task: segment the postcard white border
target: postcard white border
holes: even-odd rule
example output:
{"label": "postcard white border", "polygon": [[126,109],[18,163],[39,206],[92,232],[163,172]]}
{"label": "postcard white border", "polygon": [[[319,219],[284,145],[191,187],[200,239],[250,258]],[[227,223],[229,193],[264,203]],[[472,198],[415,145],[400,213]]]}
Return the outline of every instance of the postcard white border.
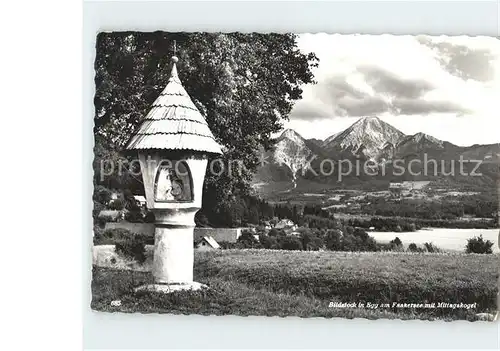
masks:
{"label": "postcard white border", "polygon": [[[126,30],[284,32],[311,32],[380,34],[385,33],[398,34],[499,35],[499,3],[495,1],[440,1],[386,2],[364,1],[336,2],[190,2],[125,2],[111,1],[107,2],[84,2],[83,57],[83,114],[84,165],[90,166],[93,158],[93,96],[94,92],[93,71],[95,36],[98,31]],[[84,204],[83,236],[84,348],[95,349],[119,348],[123,349],[178,348],[302,348],[306,349],[325,348],[396,348],[400,349],[483,348],[499,348],[500,323],[397,321],[385,320],[305,319],[297,318],[224,316],[220,317],[98,313],[90,310],[90,276],[91,216],[92,168],[84,167],[84,186],[82,191]]]}

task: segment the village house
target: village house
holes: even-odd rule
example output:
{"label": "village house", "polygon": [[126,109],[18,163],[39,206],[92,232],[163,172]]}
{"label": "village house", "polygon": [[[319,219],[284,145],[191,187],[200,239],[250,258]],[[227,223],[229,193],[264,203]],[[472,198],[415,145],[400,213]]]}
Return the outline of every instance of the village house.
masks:
{"label": "village house", "polygon": [[276,229],[291,229],[295,230],[297,227],[294,222],[289,219],[283,219],[279,221],[275,226]]}
{"label": "village house", "polygon": [[284,231],[287,235],[291,233],[296,231],[298,228],[298,227],[294,222],[289,219],[281,219],[274,227],[275,229],[279,229],[284,230]]}
{"label": "village house", "polygon": [[430,182],[428,181],[404,181],[402,182],[391,182],[389,185],[389,190],[394,193],[411,192],[417,190],[421,190],[428,186]]}
{"label": "village house", "polygon": [[205,251],[209,250],[220,249],[220,245],[210,236],[204,236],[199,240],[195,242],[195,249],[196,249],[200,251]]}
{"label": "village house", "polygon": [[221,228],[199,227],[194,228],[194,236],[195,240],[199,240],[205,236],[214,238],[218,242],[224,242],[233,243],[237,242],[237,239],[241,236],[242,232],[245,228]]}
{"label": "village house", "polygon": [[401,192],[406,189],[403,183],[392,183],[392,181],[389,185],[389,190],[396,193]]}
{"label": "village house", "polygon": [[108,222],[117,222],[123,219],[124,217],[124,213],[123,211],[115,210],[102,210],[98,215],[98,219]]}
{"label": "village house", "polygon": [[146,206],[146,200],[144,196],[140,195],[134,195],[134,199],[135,199],[137,205],[142,208]]}
{"label": "village house", "polygon": [[271,221],[263,221],[261,226],[262,226],[263,229],[267,231],[268,231],[273,228],[272,227],[272,226],[270,222]]}
{"label": "village house", "polygon": [[110,196],[110,200],[107,202],[107,206],[111,206],[114,202],[115,201],[119,199],[119,194],[116,192],[112,192]]}

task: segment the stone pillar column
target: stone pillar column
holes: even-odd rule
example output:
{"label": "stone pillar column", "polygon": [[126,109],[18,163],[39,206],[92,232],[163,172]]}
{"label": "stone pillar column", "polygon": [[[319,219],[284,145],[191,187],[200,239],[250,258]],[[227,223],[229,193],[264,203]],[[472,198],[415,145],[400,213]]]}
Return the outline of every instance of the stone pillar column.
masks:
{"label": "stone pillar column", "polygon": [[193,266],[194,262],[193,245],[193,227],[164,227],[160,225],[155,227],[155,235],[154,254],[152,274],[156,283],[163,284],[181,284],[193,282]]}
{"label": "stone pillar column", "polygon": [[193,247],[194,243],[194,226],[195,228],[194,216],[199,208],[192,208],[166,209],[154,210],[156,219],[155,226],[155,235],[154,252],[152,272],[154,279],[154,284],[139,287],[138,290],[149,290],[165,292],[169,292],[181,290],[198,290],[205,285],[193,281],[194,253]]}

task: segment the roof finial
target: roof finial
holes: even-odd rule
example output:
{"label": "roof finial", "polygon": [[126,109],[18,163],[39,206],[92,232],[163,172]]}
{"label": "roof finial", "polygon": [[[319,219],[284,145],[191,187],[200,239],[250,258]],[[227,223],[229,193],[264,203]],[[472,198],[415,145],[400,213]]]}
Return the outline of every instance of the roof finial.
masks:
{"label": "roof finial", "polygon": [[171,59],[173,63],[177,63],[178,61],[178,57],[176,55],[176,40],[173,40],[173,54],[174,54]]}

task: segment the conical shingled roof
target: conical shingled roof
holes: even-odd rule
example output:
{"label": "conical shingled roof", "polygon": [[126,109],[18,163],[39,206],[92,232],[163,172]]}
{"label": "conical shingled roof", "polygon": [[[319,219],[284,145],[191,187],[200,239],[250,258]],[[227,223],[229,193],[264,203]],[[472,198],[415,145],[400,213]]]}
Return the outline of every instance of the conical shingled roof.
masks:
{"label": "conical shingled roof", "polygon": [[163,91],[153,104],[151,109],[144,119],[139,129],[129,142],[126,149],[131,150],[158,149],[183,150],[189,150],[221,154],[221,150],[220,146],[216,141],[205,119],[194,104],[186,91],[182,85],[177,73],[176,63],[178,59],[175,56],[171,58],[173,64],[171,74],[167,85]]}

